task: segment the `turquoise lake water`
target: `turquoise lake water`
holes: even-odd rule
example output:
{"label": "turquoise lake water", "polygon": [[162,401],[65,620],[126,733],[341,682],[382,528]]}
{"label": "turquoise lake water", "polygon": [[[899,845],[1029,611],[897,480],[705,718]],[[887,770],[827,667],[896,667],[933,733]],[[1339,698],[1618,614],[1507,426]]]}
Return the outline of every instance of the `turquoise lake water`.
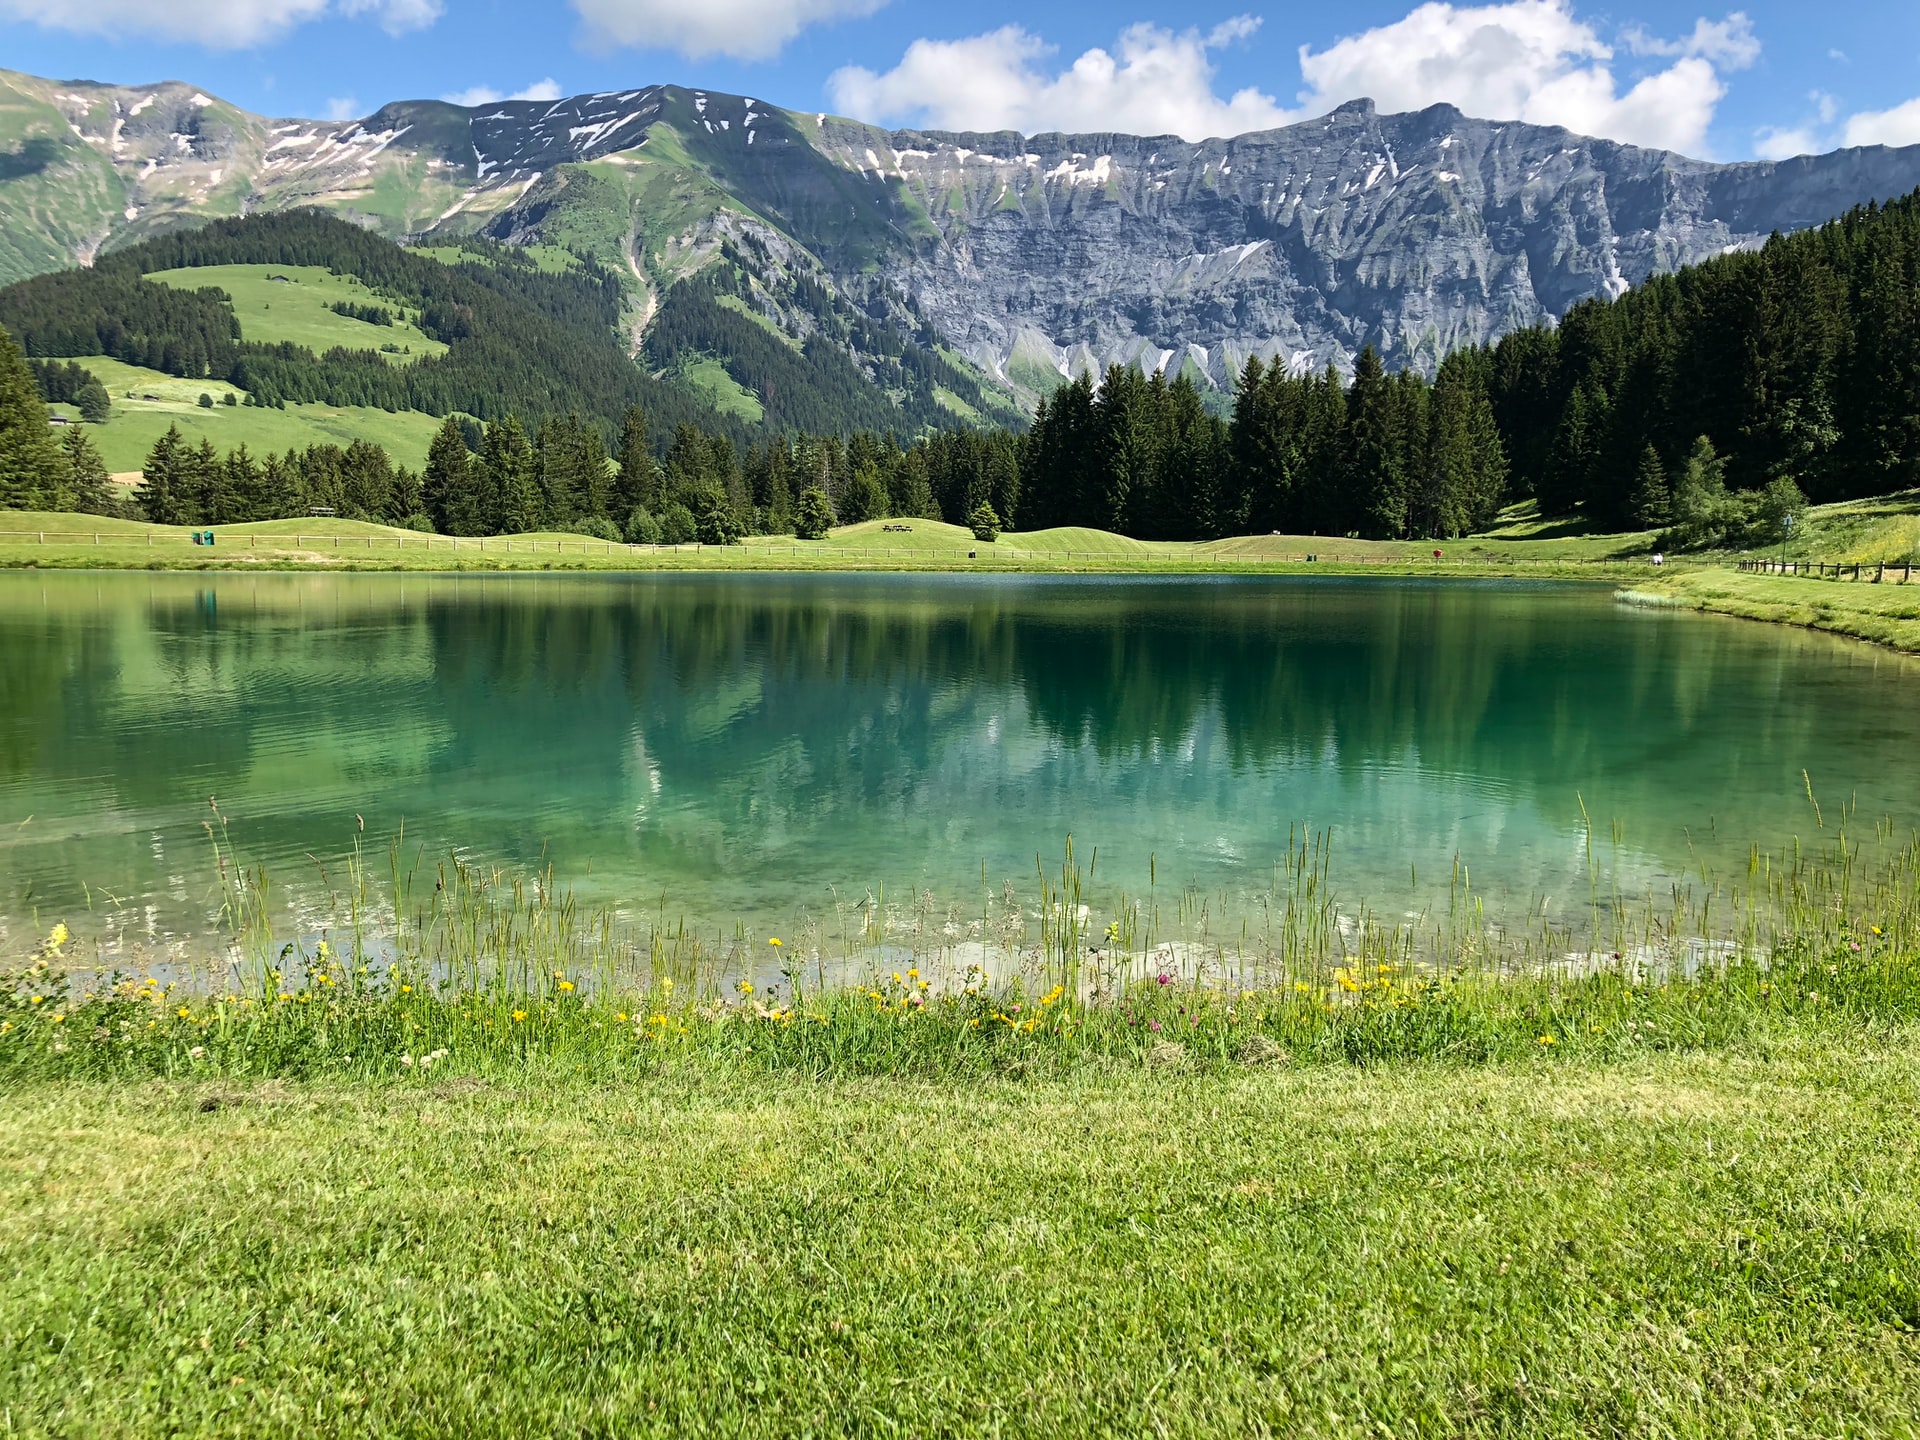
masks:
{"label": "turquoise lake water", "polygon": [[1337,889],[1393,913],[1444,892],[1457,856],[1495,914],[1583,904],[1588,891],[1583,799],[1610,885],[1656,891],[1700,866],[1742,868],[1747,848],[1814,834],[1803,769],[1825,808],[1920,825],[1920,664],[1790,628],[1618,606],[1605,587],[1363,579],[806,576],[480,576],[0,574],[0,909],[15,941],[54,919],[120,914],[156,933],[190,933],[208,924],[212,797],[243,860],[266,866],[282,896],[316,891],[360,833],[379,855],[404,824],[408,849],[529,868],[549,863],[588,900],[724,927],[737,918],[768,929],[869,890],[964,899],[1007,878],[1030,887],[1037,853],[1055,868],[1067,834],[1109,886],[1192,885],[1230,897],[1263,887],[1293,828],[1332,829]]}

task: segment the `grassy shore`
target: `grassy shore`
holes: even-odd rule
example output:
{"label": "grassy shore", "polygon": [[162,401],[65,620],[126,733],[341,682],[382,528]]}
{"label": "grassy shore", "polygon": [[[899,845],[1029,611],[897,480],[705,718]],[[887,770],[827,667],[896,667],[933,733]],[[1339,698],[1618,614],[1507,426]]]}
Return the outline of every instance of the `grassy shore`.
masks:
{"label": "grassy shore", "polygon": [[1216,1435],[1914,1436],[1920,1380],[1920,1085],[1915,1032],[1809,1025],[1736,1050],[1492,1066],[1141,1068],[965,1083],[670,1069],[588,1081],[560,1066],[508,1075],[359,1082],[51,1082],[10,1089],[0,1128],[0,1254],[15,1280],[0,1292],[0,1378],[10,1430],[25,1434]]}
{"label": "grassy shore", "polygon": [[1365,541],[1304,536],[1255,536],[1204,542],[1144,542],[1081,527],[1006,535],[993,543],[977,542],[965,528],[917,519],[904,534],[879,521],[838,528],[825,541],[805,542],[785,536],[752,537],[739,546],[632,547],[558,532],[460,541],[361,522],[312,519],[217,527],[214,547],[194,546],[191,529],[69,515],[0,511],[0,568],[271,569],[478,571],[790,570],[1160,574],[1305,572],[1624,577],[1646,573],[1644,537],[1561,535],[1523,521],[1502,533],[1450,543]]}
{"label": "grassy shore", "polygon": [[1660,601],[1687,608],[1832,632],[1911,653],[1920,653],[1920,583],[1901,584],[1744,572],[1731,568],[1702,568],[1670,576],[1651,584],[1636,584],[1636,588]]}
{"label": "grassy shore", "polygon": [[1430,933],[1335,913],[1318,844],[1300,846],[1257,926],[1208,942],[1212,919],[1135,898],[1096,914],[1071,855],[1035,897],[983,901],[978,931],[860,906],[809,933],[702,943],[664,927],[624,936],[545,880],[523,885],[457,862],[384,890],[356,851],[330,940],[277,939],[264,880],[225,860],[235,946],[196,978],[107,973],[60,924],[0,984],[0,1254],[0,1390],[9,1427],[24,1434],[1452,1435],[1920,1435],[1920,843],[1882,827],[1854,836],[1843,819],[1817,855],[1796,846],[1661,912],[1595,900],[1582,936],[1513,937],[1480,925],[1470,903]]}

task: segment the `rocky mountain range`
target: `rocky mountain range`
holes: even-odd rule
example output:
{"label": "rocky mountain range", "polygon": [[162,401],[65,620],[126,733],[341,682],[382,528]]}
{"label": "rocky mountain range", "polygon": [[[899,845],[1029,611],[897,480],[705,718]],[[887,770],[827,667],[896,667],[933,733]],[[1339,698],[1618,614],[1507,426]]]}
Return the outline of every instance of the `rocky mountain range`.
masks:
{"label": "rocky mountain range", "polygon": [[1173,137],[896,131],[677,85],[467,108],[436,101],[398,102],[353,122],[261,118],[187,85],[113,86],[0,72],[0,282],[90,261],[105,249],[213,217],[315,204],[409,243],[475,234],[589,253],[631,278],[630,326],[637,344],[669,289],[724,255],[746,273],[738,303],[789,339],[803,342],[821,312],[791,298],[826,288],[857,315],[964,359],[1000,397],[1024,404],[1068,373],[1118,362],[1202,377],[1223,390],[1250,354],[1305,368],[1345,363],[1370,342],[1392,363],[1430,369],[1448,349],[1561,315],[1579,299],[1620,292],[1642,278],[1920,188],[1920,149],[1861,148],[1779,162],[1716,164],[1532,125],[1472,119],[1449,107],[1385,116],[1364,100],[1292,127],[1193,144]]}

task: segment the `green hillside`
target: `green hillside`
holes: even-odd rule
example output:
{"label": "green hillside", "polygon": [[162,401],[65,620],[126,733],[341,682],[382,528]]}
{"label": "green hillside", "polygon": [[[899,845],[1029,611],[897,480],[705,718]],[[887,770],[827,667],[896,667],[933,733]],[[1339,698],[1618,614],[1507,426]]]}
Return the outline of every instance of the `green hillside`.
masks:
{"label": "green hillside", "polygon": [[[324,266],[264,265],[212,265],[147,273],[147,281],[183,290],[218,288],[228,295],[245,341],[295,344],[319,354],[334,348],[377,351],[392,363],[409,363],[424,357],[444,355],[449,347],[417,328],[418,311],[371,289],[354,274],[334,274]],[[331,308],[338,303],[387,312],[393,323],[377,324],[339,314]]]}
{"label": "green hillside", "polygon": [[[185,379],[95,356],[77,360],[106,386],[114,405],[107,423],[86,427],[110,472],[138,471],[156,440],[175,424],[192,445],[206,437],[223,453],[243,443],[257,455],[322,444],[347,445],[356,439],[370,440],[386,449],[396,463],[418,470],[439,421],[415,411],[389,412],[375,408],[296,404],[280,409],[245,406],[244,393],[225,381]],[[77,420],[76,406],[54,405],[53,413]],[[211,409],[198,405],[198,396],[208,393],[215,402]],[[223,403],[229,393],[237,397],[234,406]]]}

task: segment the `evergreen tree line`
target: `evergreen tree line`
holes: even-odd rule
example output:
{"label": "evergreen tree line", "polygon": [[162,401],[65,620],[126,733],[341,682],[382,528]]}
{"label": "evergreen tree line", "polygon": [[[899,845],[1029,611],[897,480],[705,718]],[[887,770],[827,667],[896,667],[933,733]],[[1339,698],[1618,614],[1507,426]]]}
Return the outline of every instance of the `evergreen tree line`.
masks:
{"label": "evergreen tree line", "polygon": [[111,414],[111,400],[103,384],[84,367],[75,362],[29,360],[28,364],[41,394],[47,402],[77,405],[83,419],[91,423],[103,423]]}
{"label": "evergreen tree line", "polygon": [[1517,493],[1535,495],[1546,513],[1580,512],[1600,528],[1656,527],[1678,518],[1681,488],[1704,436],[1718,460],[1724,488],[1750,511],[1773,482],[1785,481],[1818,503],[1891,492],[1920,484],[1920,192],[1885,206],[1868,205],[1818,229],[1772,237],[1759,251],[1726,255],[1646,282],[1617,299],[1576,304],[1558,326],[1511,333],[1492,348],[1489,390]]}
{"label": "evergreen tree line", "polygon": [[1017,456],[1022,528],[1079,524],[1152,539],[1198,539],[1262,531],[1391,537],[1459,535],[1487,525],[1502,503],[1508,470],[1488,393],[1485,354],[1466,350],[1448,358],[1431,385],[1411,370],[1388,376],[1371,346],[1361,352],[1350,384],[1332,370],[1304,377],[1252,357],[1243,368],[1230,420],[1211,415],[1193,381],[1112,366],[1097,387],[1085,376],[1064,385],[1039,406]]}

